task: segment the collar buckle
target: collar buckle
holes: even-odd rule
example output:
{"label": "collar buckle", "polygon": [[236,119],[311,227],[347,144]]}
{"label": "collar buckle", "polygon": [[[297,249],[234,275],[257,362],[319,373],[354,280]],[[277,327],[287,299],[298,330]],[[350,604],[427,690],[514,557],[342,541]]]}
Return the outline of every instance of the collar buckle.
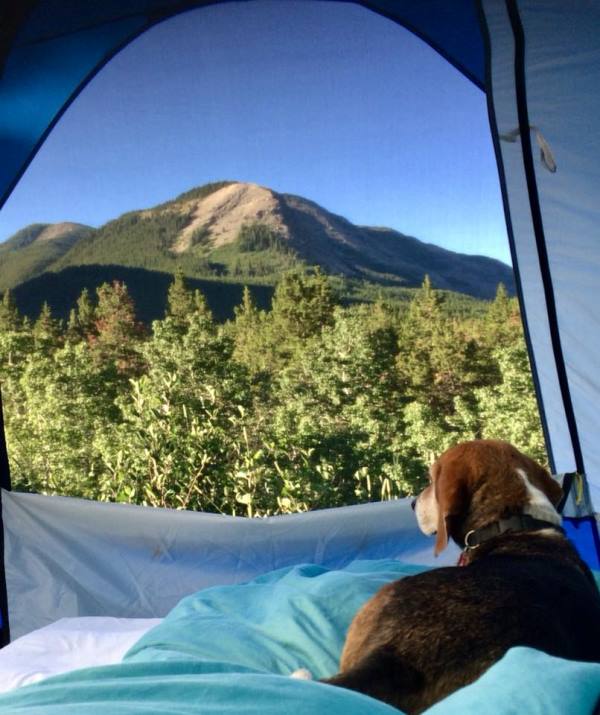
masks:
{"label": "collar buckle", "polygon": [[464,536],[465,551],[469,551],[479,547],[481,545],[479,544],[470,544],[469,541],[469,537],[474,534],[475,534],[475,530],[471,530]]}

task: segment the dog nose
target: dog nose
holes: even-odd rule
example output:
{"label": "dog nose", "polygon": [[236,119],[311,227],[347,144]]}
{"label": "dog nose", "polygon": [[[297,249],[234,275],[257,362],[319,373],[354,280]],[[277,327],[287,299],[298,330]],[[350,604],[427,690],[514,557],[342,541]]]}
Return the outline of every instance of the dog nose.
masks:
{"label": "dog nose", "polygon": [[416,505],[417,500],[416,498],[411,501],[411,507],[413,510],[414,512]]}

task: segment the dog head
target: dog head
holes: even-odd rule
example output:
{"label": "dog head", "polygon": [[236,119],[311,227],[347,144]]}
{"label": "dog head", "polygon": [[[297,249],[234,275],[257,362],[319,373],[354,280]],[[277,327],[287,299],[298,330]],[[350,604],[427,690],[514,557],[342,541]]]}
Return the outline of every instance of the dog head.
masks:
{"label": "dog head", "polygon": [[415,500],[415,512],[420,529],[427,535],[436,534],[435,555],[439,554],[447,545],[450,536],[461,548],[467,533],[503,518],[519,514],[529,514],[536,518],[560,525],[561,518],[554,508],[561,498],[563,490],[544,468],[506,442],[494,440],[477,440],[459,444],[449,449],[440,456],[430,469],[430,483]]}

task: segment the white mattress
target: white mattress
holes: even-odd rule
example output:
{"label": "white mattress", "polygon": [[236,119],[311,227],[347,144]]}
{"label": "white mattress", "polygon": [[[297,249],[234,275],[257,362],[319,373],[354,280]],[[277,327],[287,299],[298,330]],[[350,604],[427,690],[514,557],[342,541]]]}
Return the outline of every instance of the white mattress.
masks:
{"label": "white mattress", "polygon": [[119,663],[128,649],[148,630],[159,623],[161,619],[137,619],[102,617],[81,617],[77,618],[64,618],[19,638],[0,650],[0,693],[20,686],[39,681],[51,676],[86,667]]}

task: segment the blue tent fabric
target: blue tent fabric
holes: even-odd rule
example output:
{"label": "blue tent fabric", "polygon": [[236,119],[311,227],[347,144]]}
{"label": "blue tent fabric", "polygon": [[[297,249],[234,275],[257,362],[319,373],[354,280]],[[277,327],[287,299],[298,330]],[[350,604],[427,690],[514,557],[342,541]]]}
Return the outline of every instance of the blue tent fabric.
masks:
{"label": "blue tent fabric", "polygon": [[587,518],[573,519],[567,518],[563,520],[563,527],[568,537],[577,547],[579,553],[592,569],[600,570],[600,545],[598,535],[598,529],[596,519],[593,515]]}
{"label": "blue tent fabric", "polygon": [[99,65],[103,65],[125,41],[140,32],[144,26],[139,17],[134,17],[89,27],[84,26],[72,33],[63,34],[54,29],[57,36],[53,36],[51,27],[47,35],[28,32],[26,27],[4,62],[0,86],[0,143],[3,159],[0,165],[0,206],[5,201],[53,125]]}
{"label": "blue tent fabric", "polygon": [[485,51],[479,23],[477,4],[471,0],[453,0],[452,4],[444,0],[422,0],[418,2],[411,0],[372,0],[358,3],[377,11],[404,26],[420,37],[450,62],[467,77],[483,90],[485,82]]}

